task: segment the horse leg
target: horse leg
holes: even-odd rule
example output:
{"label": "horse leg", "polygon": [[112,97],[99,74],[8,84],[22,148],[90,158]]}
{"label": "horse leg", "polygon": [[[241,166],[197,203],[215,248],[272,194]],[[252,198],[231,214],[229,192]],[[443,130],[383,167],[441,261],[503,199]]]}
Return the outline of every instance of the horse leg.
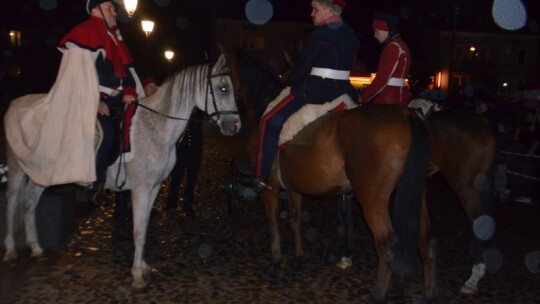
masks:
{"label": "horse leg", "polygon": [[[468,174],[462,173],[453,178],[445,177],[454,192],[455,192],[470,223],[471,231],[472,232],[469,253],[469,259],[468,263],[472,265],[471,275],[460,289],[460,293],[473,295],[478,293],[478,284],[485,274],[485,262],[483,256],[487,241],[490,236],[482,236],[481,240],[473,229],[476,220],[481,216],[488,216],[491,208],[490,191],[490,185],[485,178],[487,175],[480,173],[489,171],[485,169]],[[481,221],[486,224],[478,230],[483,234],[490,231],[494,231],[494,227],[489,226],[495,222]],[[484,179],[479,178],[484,177]]]}
{"label": "horse leg", "polygon": [[[481,208],[479,208],[481,193],[471,194],[468,196],[459,197],[463,203],[463,207],[470,222],[472,232],[469,253],[469,263],[472,264],[471,276],[466,281],[460,290],[461,293],[473,295],[478,293],[478,282],[484,277],[486,265],[482,255],[486,246],[486,241],[479,238],[472,228],[475,220],[481,216]],[[486,229],[491,229],[488,227],[482,227]]]}
{"label": "horse leg", "polygon": [[138,185],[133,187],[132,192],[133,216],[133,235],[135,248],[133,265],[132,268],[132,274],[134,281],[131,286],[137,290],[143,290],[147,285],[143,277],[149,277],[150,269],[143,258],[144,254],[144,249],[147,231],[151,210],[159,190],[159,183],[157,186],[145,185]]}
{"label": "horse leg", "polygon": [[435,290],[436,288],[435,268],[436,250],[436,240],[432,237],[430,220],[427,205],[427,203],[425,195],[422,204],[420,228],[419,253],[424,265],[424,282],[425,290],[423,303],[436,303],[436,297]]}
{"label": "horse leg", "polygon": [[376,252],[379,260],[376,281],[373,293],[373,303],[386,303],[386,297],[391,278],[391,264],[394,257],[393,246],[395,242],[395,235],[391,223],[390,217],[387,210],[380,210],[386,208],[386,202],[382,201],[371,206],[381,206],[384,208],[364,208],[364,211],[366,222],[372,233],[375,242]]}
{"label": "horse leg", "polygon": [[277,273],[282,263],[282,256],[280,242],[280,233],[277,219],[279,210],[278,195],[279,187],[277,185],[271,185],[272,188],[262,193],[261,196],[264,203],[266,215],[269,223],[269,227],[271,247],[271,265],[265,269],[263,275],[265,279],[272,282],[277,281],[278,277]]}
{"label": "horse leg", "polygon": [[338,224],[338,238],[336,246],[337,246],[337,256],[341,257],[335,266],[341,269],[346,269],[352,266],[352,253],[354,250],[354,230],[352,214],[352,201],[353,197],[341,197],[336,204],[337,209],[336,212],[336,220]]}
{"label": "horse leg", "polygon": [[10,155],[10,152],[8,148],[8,179],[6,199],[7,200],[6,213],[6,218],[7,226],[5,240],[4,242],[6,250],[3,259],[5,263],[13,262],[17,257],[17,252],[16,252],[14,236],[15,232],[15,226],[17,222],[16,216],[19,205],[24,198],[19,196],[24,193],[25,186],[28,182],[28,178]]}
{"label": "horse leg", "polygon": [[39,202],[41,196],[45,189],[42,187],[37,185],[30,181],[29,181],[25,190],[25,211],[24,217],[26,237],[26,244],[30,247],[32,252],[31,257],[34,258],[38,258],[43,256],[43,250],[39,244],[36,226],[35,213],[36,208]]}
{"label": "horse leg", "polygon": [[290,273],[293,275],[298,274],[301,270],[301,259],[304,254],[303,249],[301,232],[300,227],[301,229],[302,198],[302,194],[289,190],[287,191],[288,199],[288,203],[290,218],[290,226],[293,232],[294,237],[295,249],[295,255],[293,261],[291,265]]}

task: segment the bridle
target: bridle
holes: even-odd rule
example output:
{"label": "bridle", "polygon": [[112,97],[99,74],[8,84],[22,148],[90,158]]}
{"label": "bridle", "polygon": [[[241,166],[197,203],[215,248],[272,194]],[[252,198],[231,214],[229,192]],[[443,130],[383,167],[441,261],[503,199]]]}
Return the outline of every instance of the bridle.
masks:
{"label": "bridle", "polygon": [[[205,101],[205,107],[204,111],[208,114],[209,94],[211,97],[211,101],[215,111],[209,115],[210,117],[217,116],[217,120],[221,119],[221,115],[239,114],[239,111],[219,111],[214,91],[212,84],[212,79],[218,77],[226,76],[230,77],[230,72],[224,72],[215,74],[211,74],[207,76],[206,84]],[[186,118],[180,117],[176,117],[172,116],[162,113],[143,104],[138,100],[135,103],[139,106],[151,112],[159,115],[166,118],[175,120],[194,121],[203,121],[200,119]]]}

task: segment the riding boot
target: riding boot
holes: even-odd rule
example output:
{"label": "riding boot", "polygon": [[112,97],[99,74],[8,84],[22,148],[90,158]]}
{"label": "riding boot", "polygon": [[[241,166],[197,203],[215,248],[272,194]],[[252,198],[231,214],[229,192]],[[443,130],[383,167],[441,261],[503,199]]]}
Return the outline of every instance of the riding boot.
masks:
{"label": "riding boot", "polygon": [[103,183],[96,183],[98,182],[94,183],[93,189],[92,202],[96,205],[102,207],[108,206],[109,205],[109,201],[106,193],[104,187]]}

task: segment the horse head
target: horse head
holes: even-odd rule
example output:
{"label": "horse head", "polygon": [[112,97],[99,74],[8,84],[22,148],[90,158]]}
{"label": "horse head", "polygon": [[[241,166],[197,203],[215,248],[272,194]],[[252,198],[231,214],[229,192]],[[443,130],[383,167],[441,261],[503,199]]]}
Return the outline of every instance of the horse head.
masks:
{"label": "horse head", "polygon": [[208,76],[207,94],[205,104],[203,105],[198,105],[201,109],[205,110],[210,117],[215,121],[224,135],[233,135],[239,132],[241,127],[241,123],[238,110],[236,105],[234,91],[227,62],[223,53],[212,67]]}

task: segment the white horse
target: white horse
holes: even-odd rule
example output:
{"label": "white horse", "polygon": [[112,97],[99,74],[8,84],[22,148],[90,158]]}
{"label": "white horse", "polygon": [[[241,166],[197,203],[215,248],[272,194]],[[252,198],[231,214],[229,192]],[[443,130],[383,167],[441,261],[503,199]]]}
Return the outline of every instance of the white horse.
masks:
{"label": "white horse", "polygon": [[[165,81],[153,95],[142,100],[132,122],[131,131],[132,135],[131,146],[132,159],[121,167],[125,170],[127,181],[122,190],[131,189],[133,208],[133,234],[135,249],[132,273],[134,279],[133,288],[140,289],[148,286],[143,277],[149,276],[150,268],[145,261],[143,256],[150,213],[159,189],[160,183],[169,175],[176,161],[176,142],[183,133],[194,106],[206,112],[218,124],[223,135],[234,135],[240,130],[240,120],[234,98],[234,90],[223,54],[214,65],[198,65],[187,68],[177,73]],[[9,171],[7,197],[7,228],[5,242],[6,249],[4,261],[9,263],[18,257],[14,244],[14,229],[15,215],[20,201],[24,201],[24,219],[27,245],[32,249],[32,257],[43,257],[43,250],[38,242],[35,220],[35,209],[44,188],[32,182],[18,164],[9,145],[7,150]],[[115,172],[114,165],[108,169],[107,188],[115,190]]]}

